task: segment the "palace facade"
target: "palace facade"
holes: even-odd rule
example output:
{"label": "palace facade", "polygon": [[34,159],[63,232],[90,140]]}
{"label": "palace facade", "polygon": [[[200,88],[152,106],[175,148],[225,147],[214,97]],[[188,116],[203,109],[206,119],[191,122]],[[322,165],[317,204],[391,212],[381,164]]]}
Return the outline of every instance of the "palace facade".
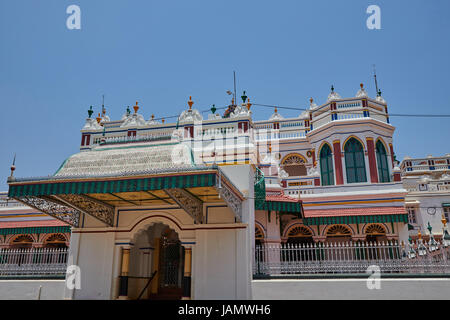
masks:
{"label": "palace facade", "polygon": [[362,84],[354,97],[344,99],[332,88],[324,104],[318,105],[311,98],[309,107],[296,117],[284,118],[277,108],[268,120],[260,121],[253,120],[254,109],[244,91],[241,105],[233,99],[223,115],[213,106],[207,117],[194,108],[192,97],[175,123],[169,123],[152,115],[146,120],[137,101],[133,112],[128,108],[120,120],[110,120],[105,107],[94,119],[92,106],[81,132],[80,152],[65,160],[54,176],[39,178],[17,178],[11,173],[8,196],[71,226],[69,261],[84,270],[80,290],[66,290],[65,297],[75,299],[96,298],[103,299],[149,297],[179,297],[199,299],[250,298],[254,243],[278,246],[284,243],[302,244],[359,241],[383,242],[393,240],[407,241],[409,234],[406,206],[408,193],[402,181],[402,172],[395,158],[393,135],[395,129],[390,122],[387,104],[379,92],[376,98],[370,98]]}

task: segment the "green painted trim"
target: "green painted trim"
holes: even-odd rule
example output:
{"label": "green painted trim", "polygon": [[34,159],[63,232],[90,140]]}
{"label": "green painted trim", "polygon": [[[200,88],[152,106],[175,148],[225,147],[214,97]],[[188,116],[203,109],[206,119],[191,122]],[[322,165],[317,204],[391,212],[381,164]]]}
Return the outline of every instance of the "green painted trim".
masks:
{"label": "green painted trim", "polygon": [[78,194],[101,193],[110,193],[129,192],[153,190],[160,190],[170,188],[210,187],[215,185],[216,173],[198,173],[200,174],[183,175],[163,177],[140,178],[132,179],[120,179],[101,181],[102,180],[90,181],[80,181],[44,183],[40,182],[22,185],[10,185],[8,197],[37,196],[61,194]]}
{"label": "green painted trim", "polygon": [[376,223],[400,222],[407,223],[408,221],[408,214],[393,214],[391,215],[372,215],[350,216],[324,217],[312,217],[303,219],[303,223],[306,225],[317,225],[340,224],[353,224]]}
{"label": "green painted trim", "polygon": [[442,203],[442,207],[450,207],[450,203]]}
{"label": "green painted trim", "polygon": [[54,233],[70,233],[71,231],[71,227],[69,226],[51,226],[49,227],[32,227],[10,228],[6,228],[0,229],[0,235],[19,234],[33,234]]}

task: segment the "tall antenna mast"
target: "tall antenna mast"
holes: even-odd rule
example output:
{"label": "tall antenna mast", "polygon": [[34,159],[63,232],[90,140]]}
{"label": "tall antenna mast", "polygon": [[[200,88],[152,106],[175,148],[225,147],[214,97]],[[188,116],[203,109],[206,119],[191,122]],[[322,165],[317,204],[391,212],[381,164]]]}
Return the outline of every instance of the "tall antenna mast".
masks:
{"label": "tall antenna mast", "polygon": [[377,82],[376,71],[376,67],[374,63],[373,67],[374,73],[374,78],[376,89],[376,94],[378,97],[379,91],[379,90]]}
{"label": "tall antenna mast", "polygon": [[105,115],[106,111],[104,107],[104,93],[102,96],[102,114]]}
{"label": "tall antenna mast", "polygon": [[234,79],[234,100],[235,104],[237,104],[236,95],[236,78],[235,71],[233,71]]}

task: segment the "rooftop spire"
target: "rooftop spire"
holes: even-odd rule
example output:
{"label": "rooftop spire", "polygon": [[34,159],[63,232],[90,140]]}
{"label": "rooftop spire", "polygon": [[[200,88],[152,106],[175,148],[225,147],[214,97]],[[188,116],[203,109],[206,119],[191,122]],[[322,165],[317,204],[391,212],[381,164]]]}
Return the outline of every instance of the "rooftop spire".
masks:
{"label": "rooftop spire", "polygon": [[195,103],[192,101],[192,97],[190,95],[188,103],[189,107],[189,110],[192,110],[192,105]]}
{"label": "rooftop spire", "polygon": [[139,109],[138,102],[138,101],[136,101],[136,105],[133,107],[135,112],[136,114]]}

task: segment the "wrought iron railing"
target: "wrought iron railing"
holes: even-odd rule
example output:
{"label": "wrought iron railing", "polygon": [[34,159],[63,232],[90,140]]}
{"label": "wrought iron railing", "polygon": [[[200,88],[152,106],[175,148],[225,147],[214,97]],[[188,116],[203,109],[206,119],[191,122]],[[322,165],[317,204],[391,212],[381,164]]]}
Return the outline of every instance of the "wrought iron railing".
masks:
{"label": "wrought iron railing", "polygon": [[382,274],[391,273],[428,274],[450,274],[450,248],[438,242],[432,245],[421,243],[411,243],[405,246],[395,242],[372,243],[368,242],[348,242],[344,243],[323,243],[301,244],[261,245],[255,247],[253,270],[254,275],[258,276],[316,274],[365,274],[370,266],[377,266]]}
{"label": "wrought iron railing", "polygon": [[66,274],[68,250],[67,248],[30,248],[28,249],[0,249],[0,277],[62,277]]}

